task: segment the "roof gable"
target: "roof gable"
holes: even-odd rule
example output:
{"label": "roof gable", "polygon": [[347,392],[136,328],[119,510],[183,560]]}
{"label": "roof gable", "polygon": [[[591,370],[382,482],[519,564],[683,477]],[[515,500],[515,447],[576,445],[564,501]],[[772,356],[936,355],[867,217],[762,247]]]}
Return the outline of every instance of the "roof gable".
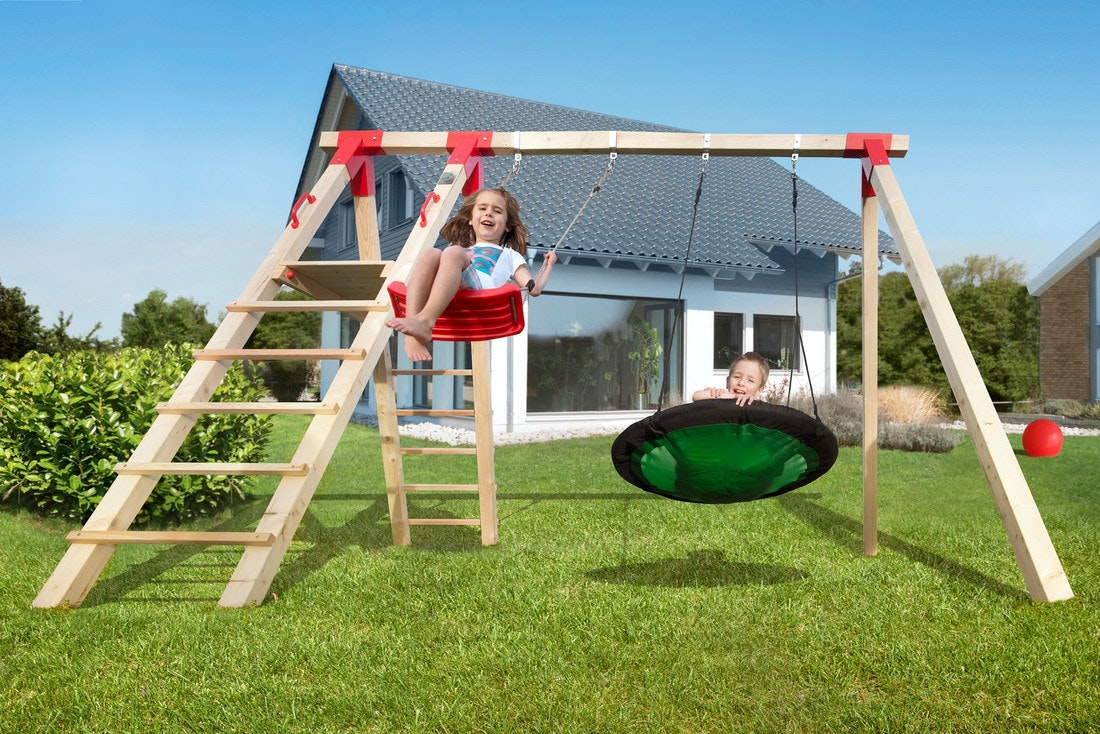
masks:
{"label": "roof gable", "polygon": [[1032,296],[1040,296],[1047,290],[1084,260],[1100,251],[1100,221],[1062,253],[1048,266],[1029,282],[1028,289]]}
{"label": "roof gable", "polygon": [[[618,156],[610,175],[570,229],[570,225],[609,165],[608,155],[585,156],[528,156],[507,185],[521,203],[523,219],[531,233],[531,244],[543,250],[555,246],[568,228],[568,235],[558,248],[559,255],[645,263],[687,264],[716,274],[730,270],[750,276],[761,273],[779,273],[783,270],[765,254],[772,245],[793,246],[796,223],[792,204],[790,171],[769,158],[711,156],[703,168],[702,156]],[[678,132],[682,129],[343,65],[334,65],[324,105],[334,105],[334,85],[340,85],[363,116],[362,128],[399,131],[491,130],[622,130]],[[797,223],[798,247],[858,255],[861,241],[860,217],[805,181],[799,179]],[[445,156],[400,156],[401,164],[422,194],[434,188],[446,160]],[[511,171],[514,161],[509,155],[484,159],[485,184],[498,185]],[[880,231],[880,251],[889,258],[898,256],[891,239]],[[320,113],[318,120],[348,119],[346,109]],[[692,228],[693,210],[701,173],[705,173],[696,220]]]}

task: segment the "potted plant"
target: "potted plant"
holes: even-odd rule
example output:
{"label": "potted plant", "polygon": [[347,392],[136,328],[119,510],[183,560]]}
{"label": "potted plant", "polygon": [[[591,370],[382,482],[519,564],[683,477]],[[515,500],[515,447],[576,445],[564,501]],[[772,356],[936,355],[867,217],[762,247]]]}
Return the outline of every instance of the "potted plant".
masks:
{"label": "potted plant", "polygon": [[627,319],[633,334],[633,344],[635,348],[628,353],[628,357],[635,362],[635,371],[637,382],[635,401],[635,409],[646,409],[649,405],[649,394],[653,380],[658,377],[661,366],[660,359],[663,349],[658,337],[658,329],[640,317],[634,316]]}

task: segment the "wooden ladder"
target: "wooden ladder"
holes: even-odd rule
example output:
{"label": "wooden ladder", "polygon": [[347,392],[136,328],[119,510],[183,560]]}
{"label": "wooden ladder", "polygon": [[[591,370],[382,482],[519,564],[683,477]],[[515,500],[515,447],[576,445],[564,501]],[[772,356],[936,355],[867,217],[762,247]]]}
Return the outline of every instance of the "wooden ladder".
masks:
{"label": "wooden ladder", "polygon": [[[385,287],[394,280],[404,280],[420,251],[435,244],[441,227],[463,189],[480,185],[481,168],[476,148],[453,154],[396,261],[381,261],[375,203],[373,157],[379,150],[365,150],[360,135],[349,149],[338,149],[312,191],[295,204],[290,222],[238,300],[228,305],[227,314],[205,348],[195,352],[195,361],[169,401],[158,406],[158,415],[128,461],[116,465],[116,479],[82,529],[69,534],[69,549],[33,602],[33,607],[79,606],[120,544],[243,545],[243,554],[218,604],[235,607],[261,604],[341,437],[370,378],[374,376],[381,439],[394,543],[410,544],[410,524],[481,524],[482,543],[496,543],[497,525],[487,342],[472,345],[477,447],[470,449],[400,449],[397,417],[421,412],[395,410],[394,377],[410,371],[392,369],[388,346],[392,330],[384,324],[389,308]],[[280,481],[254,532],[131,531],[132,523],[157,482],[167,474],[279,475]],[[284,463],[185,463],[172,460],[200,415],[219,413],[266,414],[310,414],[311,420],[291,460]],[[232,403],[209,400],[235,360],[339,360],[340,365],[323,398],[315,403],[267,402]],[[264,313],[293,310],[346,312],[363,322],[351,344],[345,349],[265,350],[243,348]],[[300,260],[304,250],[349,183],[353,192],[360,261],[321,262]],[[477,453],[478,484],[453,486],[405,485],[401,453]],[[449,490],[474,488],[479,492],[481,518],[464,520],[409,520],[405,490]],[[286,284],[313,296],[313,301],[275,301],[276,293]]]}

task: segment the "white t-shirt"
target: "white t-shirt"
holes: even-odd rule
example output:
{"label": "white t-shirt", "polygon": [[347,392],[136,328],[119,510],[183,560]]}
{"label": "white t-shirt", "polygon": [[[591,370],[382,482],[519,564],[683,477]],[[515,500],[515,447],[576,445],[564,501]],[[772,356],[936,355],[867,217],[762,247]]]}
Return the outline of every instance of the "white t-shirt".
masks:
{"label": "white t-shirt", "polygon": [[[463,271],[463,284],[469,288],[489,289],[498,287],[510,281],[520,266],[527,265],[524,257],[515,250],[488,243],[478,242],[468,248],[467,253],[472,264]],[[475,281],[480,286],[475,286]]]}

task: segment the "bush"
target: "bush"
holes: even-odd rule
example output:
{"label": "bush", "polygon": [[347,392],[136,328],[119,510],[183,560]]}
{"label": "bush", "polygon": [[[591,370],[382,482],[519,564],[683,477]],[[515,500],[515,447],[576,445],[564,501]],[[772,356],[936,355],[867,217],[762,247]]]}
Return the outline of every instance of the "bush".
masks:
{"label": "bush", "polygon": [[879,390],[878,399],[880,414],[891,423],[916,424],[942,423],[947,416],[946,402],[940,392],[927,387],[907,386],[887,386]]}
{"label": "bush", "polygon": [[1063,416],[1067,418],[1083,420],[1100,420],[1100,403],[1083,403],[1075,400],[1063,399],[1048,399],[1026,406],[1028,413]]}
{"label": "bush", "polygon": [[[168,399],[191,365],[190,348],[170,346],[163,349],[128,348],[112,353],[75,352],[57,357],[32,352],[18,362],[0,364],[0,407],[5,418],[0,429],[0,501],[26,506],[44,516],[83,521],[91,514],[114,479],[114,464],[128,459],[156,416],[155,404]],[[271,429],[269,416],[241,415],[206,415],[199,418],[176,455],[177,462],[255,462],[263,459]],[[235,498],[244,498],[247,478],[220,476],[169,476],[161,478],[137,518],[137,524],[187,520],[216,511]],[[234,366],[214,395],[214,400],[255,401],[265,394],[262,384]]]}
{"label": "bush", "polygon": [[[925,423],[906,423],[890,422],[880,410],[878,433],[879,447],[883,449],[944,453],[951,451],[962,441],[962,436],[955,431]],[[861,394],[849,390],[837,393],[819,396],[817,400],[817,413],[821,421],[832,430],[840,446],[861,446],[863,441],[863,413],[864,399]],[[800,394],[791,399],[791,407],[813,415],[813,404],[808,395]]]}

